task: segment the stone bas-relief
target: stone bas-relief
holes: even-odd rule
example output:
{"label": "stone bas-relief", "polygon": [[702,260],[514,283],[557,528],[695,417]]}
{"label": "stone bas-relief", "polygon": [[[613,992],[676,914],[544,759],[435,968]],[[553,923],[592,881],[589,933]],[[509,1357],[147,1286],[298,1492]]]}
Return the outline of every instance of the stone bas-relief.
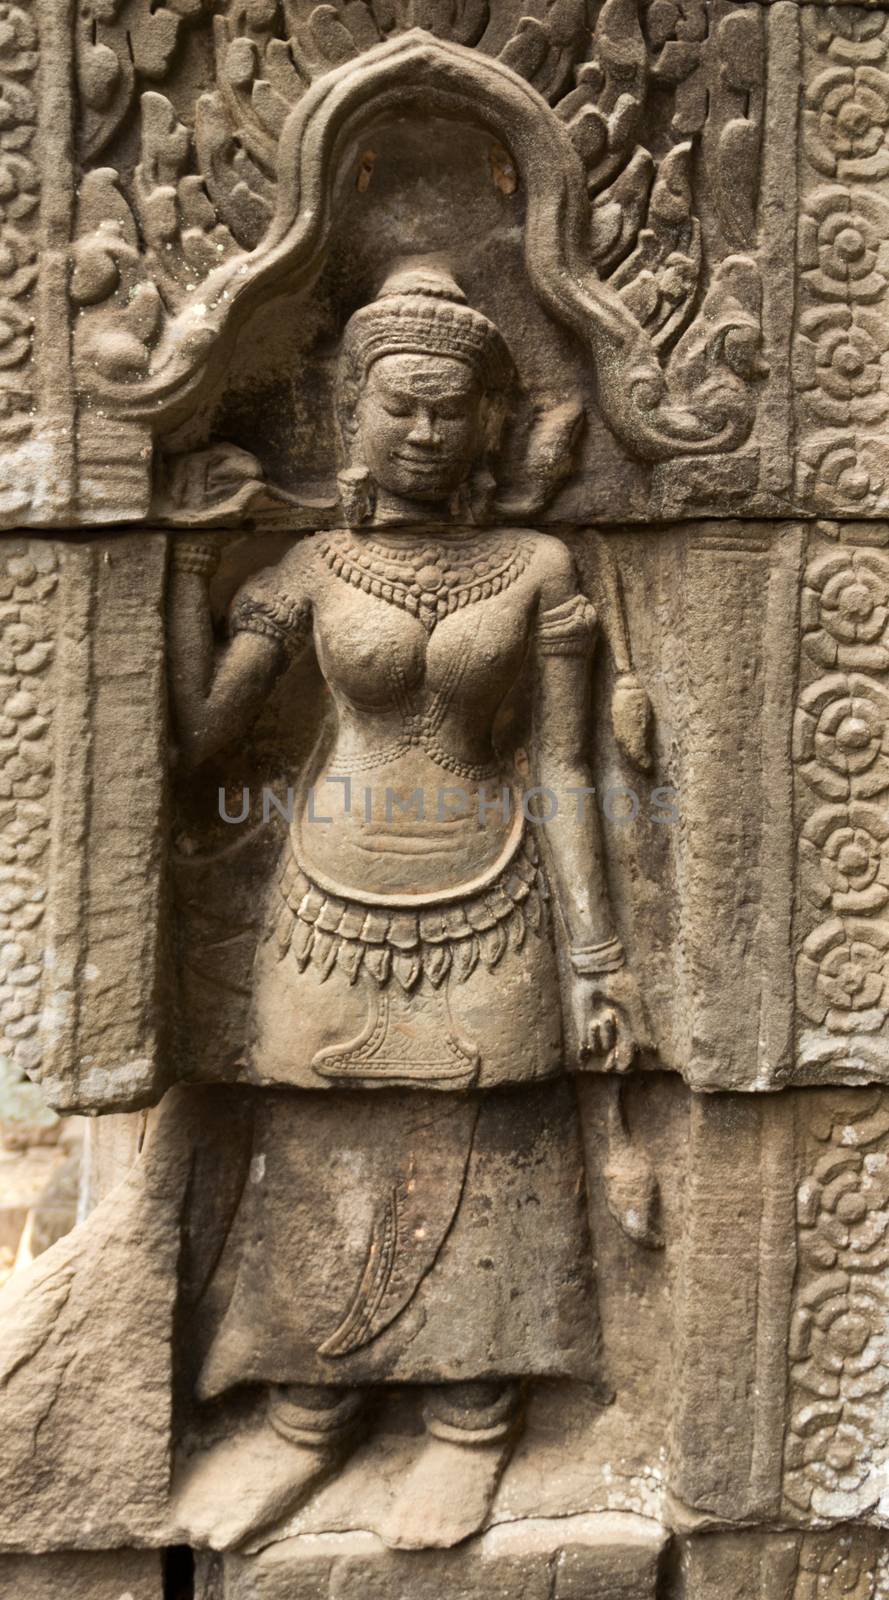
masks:
{"label": "stone bas-relief", "polygon": [[0,990],[4,1091],[42,1117],[89,1116],[76,1227],[10,1276],[0,1296],[0,1594],[31,1600],[62,1591],[110,1600],[419,1600],[449,1594],[571,1600],[880,1600],[889,1594],[887,1188],[887,546],[882,462],[889,12],[880,7],[738,0],[312,4],[38,0],[0,8],[0,683]]}
{"label": "stone bas-relief", "polygon": [[[214,659],[203,568],[214,557],[189,545],[173,549],[171,675],[183,758],[201,759],[237,736],[310,635],[333,706],[333,725],[311,763],[261,920],[244,1076],[260,1085],[250,1174],[218,1272],[235,1284],[200,1371],[198,1394],[211,1400],[246,1381],[270,1392],[262,1505],[243,1496],[260,1441],[251,1436],[241,1466],[229,1440],[192,1466],[179,1511],[187,1525],[233,1541],[292,1504],[354,1447],[368,1390],[381,1383],[427,1384],[427,1441],[383,1532],[394,1546],[453,1545],[482,1527],[520,1419],[519,1379],[541,1376],[596,1381],[598,1342],[576,1109],[561,1077],[566,1061],[596,1058],[617,1072],[632,1064],[642,1011],[608,905],[597,815],[547,823],[533,841],[511,770],[494,745],[495,716],[528,670],[535,700],[527,761],[543,790],[589,789],[587,689],[595,616],[562,545],[544,534],[461,525],[459,503],[485,491],[486,440],[496,447],[497,407],[510,378],[508,352],[495,326],[472,309],[447,273],[428,267],[394,273],[345,328],[339,401],[347,458],[342,495],[354,525],[306,540],[240,590],[229,609],[230,644]],[[555,922],[564,942],[569,1012],[562,1028]],[[315,795],[339,788],[343,798],[319,824]],[[465,788],[453,816],[439,802],[457,777]],[[349,789],[360,773],[364,795],[357,816]]]}
{"label": "stone bas-relief", "polygon": [[[543,423],[536,466],[512,497],[544,506],[540,485],[586,407],[592,436],[569,517],[648,515],[667,497],[677,509],[707,497],[694,459],[714,455],[772,512],[774,486],[752,443],[759,394],[767,375],[756,217],[768,25],[751,7],[695,3],[687,19],[623,0],[601,6],[594,30],[577,0],[526,16],[516,4],[344,8],[184,4],[162,7],[128,3],[86,7],[69,33],[49,8],[16,71],[39,56],[45,95],[64,80],[77,105],[73,146],[49,113],[33,134],[34,101],[12,101],[10,149],[35,145],[49,184],[44,247],[64,251],[71,311],[58,349],[58,309],[44,291],[17,358],[37,375],[54,359],[32,426],[35,442],[11,455],[5,494],[12,524],[62,525],[276,515],[334,509],[333,450],[303,435],[308,418],[297,404],[280,439],[235,417],[217,426],[218,381],[232,361],[239,329],[251,329],[226,383],[232,396],[252,388],[251,410],[278,410],[295,361],[313,389],[333,378],[316,337],[340,318],[337,259],[366,294],[395,256],[446,245],[494,299],[498,270],[534,289],[519,314],[528,318],[527,362]],[[292,353],[270,347],[258,373],[242,363],[264,305],[282,295],[313,311],[291,321]],[[426,182],[432,118],[443,207],[411,204],[411,192]],[[588,352],[581,363],[547,336],[536,295]],[[675,489],[646,464],[684,459],[688,482]],[[455,203],[472,219],[465,239],[455,238],[447,209]],[[590,353],[597,370],[598,400],[592,405]],[[477,148],[459,151],[471,127]],[[595,470],[603,449],[612,471]],[[318,284],[325,255],[334,267]]]}

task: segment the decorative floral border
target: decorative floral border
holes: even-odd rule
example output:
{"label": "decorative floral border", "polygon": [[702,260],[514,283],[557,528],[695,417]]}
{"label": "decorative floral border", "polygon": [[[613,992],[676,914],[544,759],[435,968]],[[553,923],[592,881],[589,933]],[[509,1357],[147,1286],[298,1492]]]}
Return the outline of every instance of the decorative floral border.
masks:
{"label": "decorative floral border", "polygon": [[801,177],[802,199],[798,248],[798,304],[793,358],[800,443],[797,465],[797,493],[806,506],[829,515],[882,511],[889,508],[889,325],[886,303],[889,279],[889,16],[884,10],[835,5],[803,7],[805,99],[802,120]]}
{"label": "decorative floral border", "polygon": [[803,1538],[799,1554],[796,1580],[793,1591],[793,1600],[889,1600],[889,1546],[879,1530],[860,1526],[806,1534]]}
{"label": "decorative floral border", "polygon": [[[889,552],[877,545],[814,544],[805,574],[801,608],[801,679],[794,724],[798,843],[796,1000],[803,1027],[798,1045],[801,1062],[816,1066],[839,1062],[855,1070],[889,1067],[885,1028],[889,1014]],[[873,538],[882,537],[880,525],[875,525]]]}
{"label": "decorative floral border", "polygon": [[789,1428],[785,1446],[785,1493],[792,1512],[828,1519],[854,1519],[878,1508],[889,1454],[889,1419],[884,1398],[889,1389],[889,1105],[885,1091],[860,1089],[854,1093],[826,1092],[814,1102],[806,1133],[808,1173],[798,1188],[798,1264],[790,1338]]}
{"label": "decorative floral border", "polygon": [[58,583],[58,551],[49,541],[6,540],[0,562],[0,1051],[5,1069],[15,1085],[40,1066],[41,1054],[39,1027],[45,937],[44,920],[49,839],[53,701],[51,677],[54,624],[53,612]]}
{"label": "decorative floral border", "polygon": [[28,373],[33,337],[33,291],[37,280],[40,177],[36,154],[38,39],[36,21],[23,7],[0,0],[0,444],[25,439],[32,430],[34,405]]}

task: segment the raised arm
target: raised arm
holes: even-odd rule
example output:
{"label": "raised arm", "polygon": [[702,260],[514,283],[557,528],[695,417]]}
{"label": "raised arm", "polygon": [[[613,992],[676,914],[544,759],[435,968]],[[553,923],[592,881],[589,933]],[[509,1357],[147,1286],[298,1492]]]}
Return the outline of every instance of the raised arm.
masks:
{"label": "raised arm", "polygon": [[290,603],[277,595],[270,574],[262,574],[236,596],[228,616],[229,641],[218,646],[214,638],[208,587],[217,560],[211,545],[191,540],[174,545],[170,583],[169,630],[170,672],[176,739],[183,761],[195,767],[252,724],[273,686],[309,633],[310,612],[307,600]]}
{"label": "raised arm", "polygon": [[535,638],[533,753],[536,781],[543,789],[543,842],[568,943],[572,1010],[580,1059],[603,1055],[608,1069],[626,1070],[635,1052],[634,1026],[638,1000],[617,933],[608,896],[601,830],[590,761],[593,740],[590,705],[591,657],[596,627],[595,609],[579,591],[569,552],[554,542],[547,549]]}

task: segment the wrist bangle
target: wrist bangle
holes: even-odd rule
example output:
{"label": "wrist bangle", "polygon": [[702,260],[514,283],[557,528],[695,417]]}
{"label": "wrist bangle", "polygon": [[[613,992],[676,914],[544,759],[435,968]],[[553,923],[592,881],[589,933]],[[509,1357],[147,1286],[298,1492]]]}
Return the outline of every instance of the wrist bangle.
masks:
{"label": "wrist bangle", "polygon": [[599,944],[570,948],[569,955],[573,970],[579,975],[587,976],[604,975],[618,970],[625,965],[626,957],[623,945],[616,936]]}
{"label": "wrist bangle", "polygon": [[207,547],[179,546],[174,543],[172,553],[172,568],[175,573],[191,573],[208,577],[215,571],[218,561],[217,550]]}

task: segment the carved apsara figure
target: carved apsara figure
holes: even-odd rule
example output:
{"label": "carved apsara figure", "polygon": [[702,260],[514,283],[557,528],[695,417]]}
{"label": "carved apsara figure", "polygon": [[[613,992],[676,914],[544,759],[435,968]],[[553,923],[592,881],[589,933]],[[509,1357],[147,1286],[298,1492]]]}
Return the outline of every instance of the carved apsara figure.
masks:
{"label": "carved apsara figure", "polygon": [[[347,525],[303,539],[241,589],[230,609],[228,643],[215,646],[206,587],[213,557],[188,544],[174,560],[172,639],[178,740],[186,758],[198,763],[246,729],[298,652],[314,648],[334,711],[310,762],[269,901],[255,966],[252,1029],[243,1078],[258,1086],[251,1170],[209,1299],[215,1308],[197,1392],[207,1402],[249,1384],[268,1388],[262,1480],[251,1481],[249,1451],[233,1482],[230,1450],[191,1461],[181,1494],[184,1520],[213,1543],[232,1543],[300,1503],[362,1440],[366,1397],[390,1385],[424,1385],[426,1441],[395,1499],[384,1535],[393,1546],[453,1545],[482,1526],[519,1429],[524,1381],[538,1377],[595,1380],[601,1359],[572,1064],[626,1069],[634,1054],[635,993],[609,907],[589,765],[591,656],[596,618],[561,540],[523,527],[488,526],[495,458],[515,370],[504,339],[436,263],[400,269],[347,324],[341,357],[339,419],[346,465],[339,481]],[[508,709],[527,689],[533,699],[533,732],[517,762]],[[521,794],[529,781],[560,798],[533,824]]]}

